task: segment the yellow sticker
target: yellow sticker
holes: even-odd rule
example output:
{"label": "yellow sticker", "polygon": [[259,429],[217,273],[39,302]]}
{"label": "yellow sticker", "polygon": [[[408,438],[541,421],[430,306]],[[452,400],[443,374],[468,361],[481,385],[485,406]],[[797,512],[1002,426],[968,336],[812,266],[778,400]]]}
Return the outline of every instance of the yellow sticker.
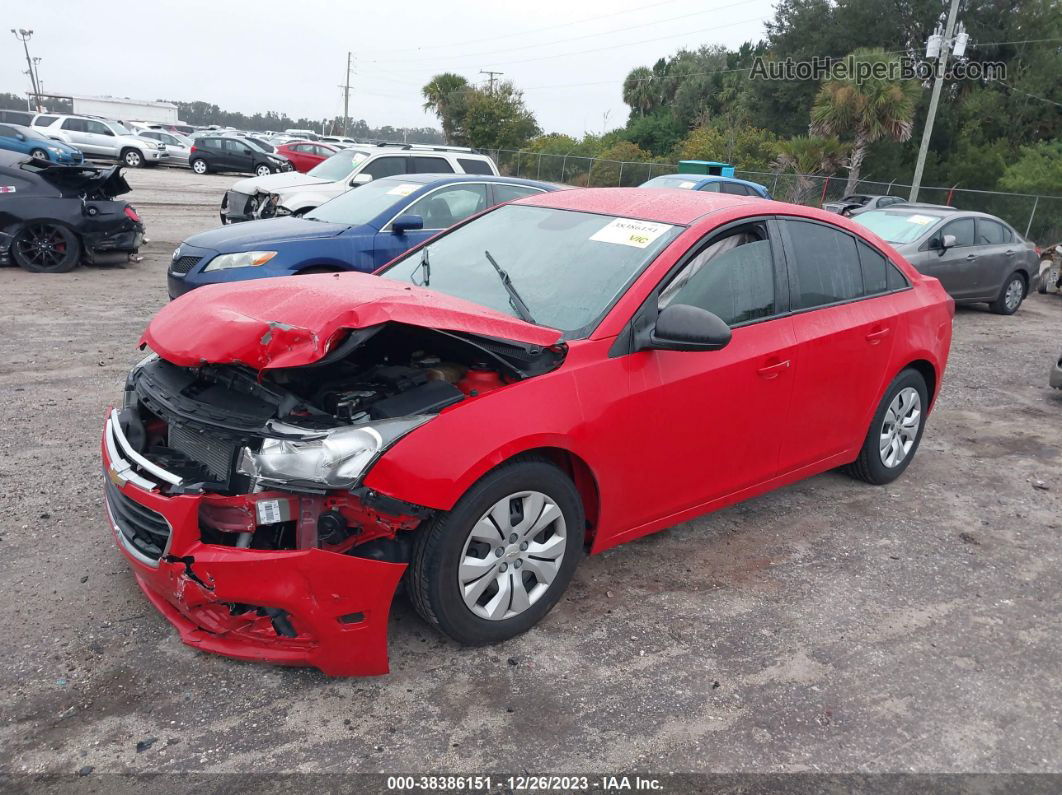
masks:
{"label": "yellow sticker", "polygon": [[679,183],[678,187],[684,189],[693,189],[696,183],[691,181],[683,181]]}
{"label": "yellow sticker", "polygon": [[404,183],[396,186],[387,191],[387,195],[407,196],[417,189],[418,186],[414,184],[408,184]]}
{"label": "yellow sticker", "polygon": [[936,220],[935,218],[922,215],[912,215],[907,218],[907,222],[922,225],[926,225]]}
{"label": "yellow sticker", "polygon": [[668,224],[656,223],[624,218],[615,218],[589,238],[594,241],[625,245],[643,249],[673,227]]}

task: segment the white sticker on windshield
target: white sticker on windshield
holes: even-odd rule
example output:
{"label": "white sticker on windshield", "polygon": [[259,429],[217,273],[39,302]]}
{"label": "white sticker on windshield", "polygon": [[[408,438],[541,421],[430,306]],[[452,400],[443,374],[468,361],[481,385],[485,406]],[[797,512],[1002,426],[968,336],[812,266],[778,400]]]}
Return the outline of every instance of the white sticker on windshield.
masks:
{"label": "white sticker on windshield", "polygon": [[922,225],[926,225],[936,220],[932,217],[921,215],[912,215],[907,218],[907,222]]}
{"label": "white sticker on windshield", "polygon": [[396,186],[387,191],[387,195],[407,196],[413,192],[418,186],[414,184],[407,184],[403,183]]}
{"label": "white sticker on windshield", "polygon": [[624,218],[615,218],[607,224],[590,238],[591,240],[644,248],[672,228],[669,224],[656,223]]}
{"label": "white sticker on windshield", "polygon": [[684,189],[692,189],[696,183],[691,181],[681,181],[678,187]]}

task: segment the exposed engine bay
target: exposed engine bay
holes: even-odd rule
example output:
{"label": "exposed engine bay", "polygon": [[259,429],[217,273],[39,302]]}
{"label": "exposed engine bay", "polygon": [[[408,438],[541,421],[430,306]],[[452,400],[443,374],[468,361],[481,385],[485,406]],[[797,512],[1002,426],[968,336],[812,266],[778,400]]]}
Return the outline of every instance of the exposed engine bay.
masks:
{"label": "exposed engine bay", "polygon": [[[168,476],[158,489],[168,495],[202,494],[199,522],[204,542],[264,549],[297,549],[316,547],[342,552],[359,545],[359,555],[389,560],[404,557],[404,549],[367,543],[395,537],[397,530],[415,528],[431,511],[375,494],[359,486],[366,471],[392,444],[445,409],[560,365],[565,347],[544,348],[394,323],[353,330],[321,359],[307,366],[259,371],[240,364],[208,364],[185,368],[151,355],[129,373],[124,408],[114,416],[122,442]],[[139,550],[149,558],[163,554],[160,544]],[[134,546],[153,539],[129,539]]]}

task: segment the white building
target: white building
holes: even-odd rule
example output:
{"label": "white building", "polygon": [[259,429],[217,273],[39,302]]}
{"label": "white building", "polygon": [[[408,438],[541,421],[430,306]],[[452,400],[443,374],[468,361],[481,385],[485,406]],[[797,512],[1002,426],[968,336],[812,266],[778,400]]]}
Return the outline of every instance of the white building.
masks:
{"label": "white building", "polygon": [[49,93],[49,97],[70,100],[73,114],[92,115],[126,121],[142,121],[175,124],[179,122],[177,105],[166,102],[143,101],[125,98],[78,95],[68,95]]}

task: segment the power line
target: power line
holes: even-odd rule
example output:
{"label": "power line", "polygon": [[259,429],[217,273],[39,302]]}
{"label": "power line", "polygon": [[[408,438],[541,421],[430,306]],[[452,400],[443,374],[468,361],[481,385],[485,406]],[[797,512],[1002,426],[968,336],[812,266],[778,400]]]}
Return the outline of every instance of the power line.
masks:
{"label": "power line", "polygon": [[1031,94],[1015,87],[998,78],[994,81],[1001,84],[1011,90],[1031,98],[1057,106],[1062,108],[1062,103],[1046,98]]}
{"label": "power line", "polygon": [[680,0],[660,0],[659,2],[611,12],[607,14],[597,15],[576,20],[572,20],[531,30],[522,30],[499,34],[461,42],[448,42],[441,44],[395,50],[391,49],[382,52],[392,53],[399,52],[417,52],[427,49],[452,48],[486,41],[490,41],[517,36],[524,36],[546,31],[553,30],[605,18],[610,18],[635,12],[639,12],[665,5],[672,4]]}

